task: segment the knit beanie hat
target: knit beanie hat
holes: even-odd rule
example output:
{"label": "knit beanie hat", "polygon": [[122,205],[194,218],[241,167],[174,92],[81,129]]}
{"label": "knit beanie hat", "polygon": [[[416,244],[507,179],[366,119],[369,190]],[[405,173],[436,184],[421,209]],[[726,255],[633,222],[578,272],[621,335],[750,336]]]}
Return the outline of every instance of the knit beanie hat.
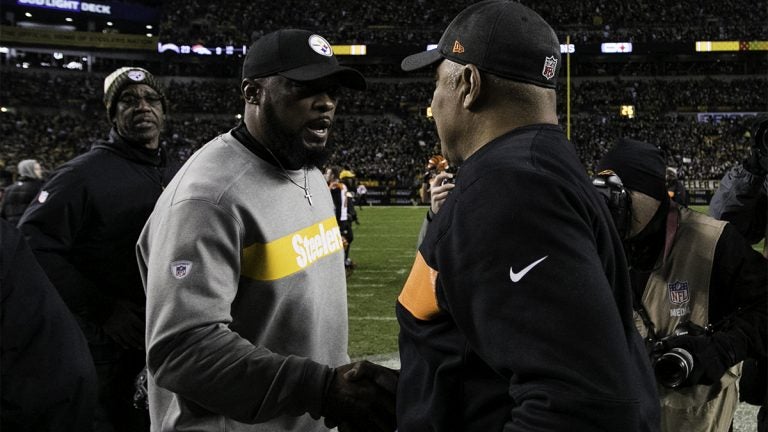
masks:
{"label": "knit beanie hat", "polygon": [[104,101],[110,121],[114,116],[116,105],[116,101],[122,92],[127,86],[135,84],[147,84],[160,94],[164,112],[167,112],[167,103],[160,84],[148,70],[138,67],[123,67],[116,70],[107,76],[104,81]]}
{"label": "knit beanie hat", "polygon": [[630,139],[621,138],[616,145],[603,156],[596,169],[597,172],[610,170],[617,174],[626,188],[639,192],[661,201],[668,198],[665,182],[665,173],[666,165],[665,160],[660,149],[651,144]]}
{"label": "knit beanie hat", "polygon": [[26,159],[18,163],[17,167],[19,176],[33,179],[39,177],[35,174],[34,169],[37,161],[33,159]]}

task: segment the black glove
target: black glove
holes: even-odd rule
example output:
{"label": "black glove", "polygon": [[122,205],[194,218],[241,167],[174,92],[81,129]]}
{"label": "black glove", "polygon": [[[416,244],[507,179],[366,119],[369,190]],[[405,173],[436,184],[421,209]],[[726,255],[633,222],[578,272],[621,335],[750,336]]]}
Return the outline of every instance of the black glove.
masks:
{"label": "black glove", "polygon": [[719,382],[726,370],[737,363],[726,335],[719,333],[711,335],[691,336],[687,335],[671,337],[667,340],[665,345],[667,349],[676,348],[683,348],[693,356],[693,368],[688,378],[682,386],[703,385],[712,385]]}
{"label": "black glove", "polygon": [[338,425],[340,431],[392,432],[396,429],[395,406],[395,399],[399,372],[367,361],[361,361],[336,368],[322,403],[321,414],[325,419],[325,424],[330,428]]}

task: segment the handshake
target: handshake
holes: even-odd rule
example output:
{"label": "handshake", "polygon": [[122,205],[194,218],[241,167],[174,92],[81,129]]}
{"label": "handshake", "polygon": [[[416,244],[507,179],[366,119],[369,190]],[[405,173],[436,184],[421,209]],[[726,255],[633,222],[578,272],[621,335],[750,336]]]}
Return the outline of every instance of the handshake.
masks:
{"label": "handshake", "polygon": [[326,426],[330,428],[338,427],[339,432],[393,432],[396,428],[395,401],[399,372],[367,361],[361,361],[341,366],[336,368],[325,392],[320,413],[325,419]]}

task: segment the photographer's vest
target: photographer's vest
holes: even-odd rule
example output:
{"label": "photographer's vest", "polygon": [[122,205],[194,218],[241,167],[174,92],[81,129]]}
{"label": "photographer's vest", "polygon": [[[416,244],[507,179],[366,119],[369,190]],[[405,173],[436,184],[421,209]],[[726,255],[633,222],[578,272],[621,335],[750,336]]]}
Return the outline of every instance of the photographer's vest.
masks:
{"label": "photographer's vest", "polygon": [[[715,249],[726,222],[719,221],[694,211],[671,204],[668,218],[665,249],[646,285],[641,302],[654,325],[657,337],[662,338],[672,333],[679,324],[688,321],[703,327],[709,325],[709,292]],[[720,382],[722,391],[716,386],[695,385],[674,390],[658,385],[662,409],[662,431],[677,432],[687,431],[706,432],[727,432],[738,404],[738,391],[737,382],[741,372],[741,362],[724,373]],[[641,335],[645,338],[648,332],[639,314],[635,313],[635,323]]]}

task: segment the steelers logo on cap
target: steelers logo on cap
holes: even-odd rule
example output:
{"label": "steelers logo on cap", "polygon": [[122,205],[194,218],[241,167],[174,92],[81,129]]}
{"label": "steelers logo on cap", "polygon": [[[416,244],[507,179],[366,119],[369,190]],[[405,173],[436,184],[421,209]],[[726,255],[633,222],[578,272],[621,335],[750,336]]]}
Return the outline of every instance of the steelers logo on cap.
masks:
{"label": "steelers logo on cap", "polygon": [[139,70],[132,70],[127,73],[128,78],[129,78],[134,81],[140,81],[144,80],[146,75],[143,71]]}
{"label": "steelers logo on cap", "polygon": [[333,55],[333,52],[331,46],[326,39],[314,33],[308,40],[309,46],[316,52],[321,55],[329,57]]}

